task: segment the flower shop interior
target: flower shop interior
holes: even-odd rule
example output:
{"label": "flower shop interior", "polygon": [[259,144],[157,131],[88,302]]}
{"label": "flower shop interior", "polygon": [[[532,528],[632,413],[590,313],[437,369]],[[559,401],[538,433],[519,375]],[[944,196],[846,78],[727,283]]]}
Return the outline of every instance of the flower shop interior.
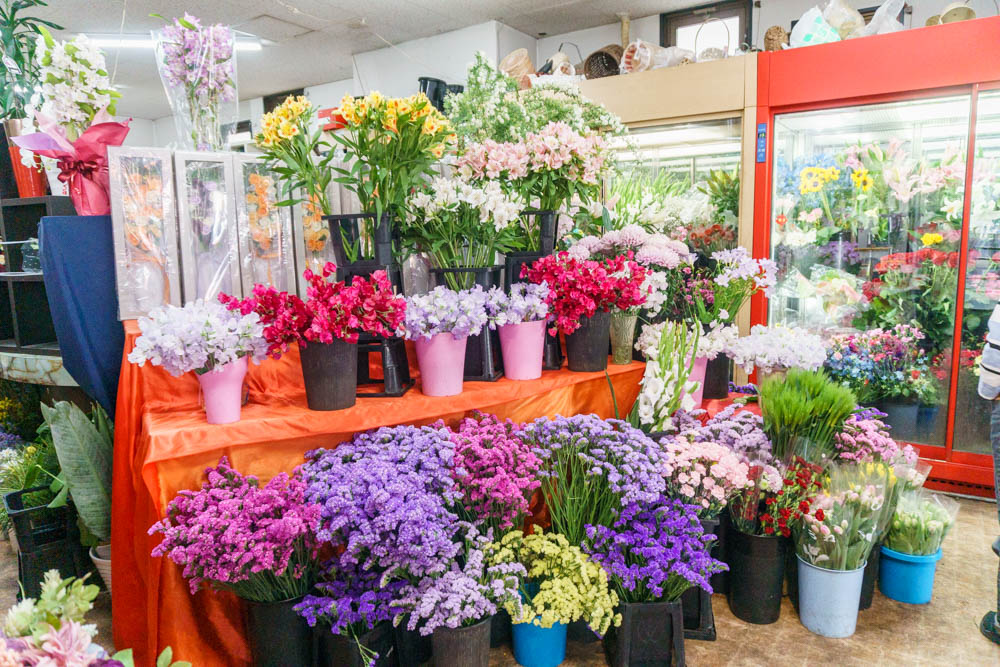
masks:
{"label": "flower shop interior", "polygon": [[372,0],[360,5],[339,0],[0,0],[0,285],[0,601],[0,666],[499,667],[729,665],[1000,665],[1000,525],[995,497],[1000,448],[1000,7],[992,0]]}

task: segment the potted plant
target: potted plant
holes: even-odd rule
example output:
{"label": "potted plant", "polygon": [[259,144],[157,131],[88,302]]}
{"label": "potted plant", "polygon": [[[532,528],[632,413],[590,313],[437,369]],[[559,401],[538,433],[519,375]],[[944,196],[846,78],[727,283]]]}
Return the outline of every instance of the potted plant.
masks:
{"label": "potted plant", "polygon": [[320,276],[307,268],[303,274],[309,285],[305,302],[295,295],[259,284],[254,286],[253,296],[242,300],[220,294],[219,300],[231,310],[259,317],[268,355],[278,359],[294,341],[298,343],[308,408],[312,410],[339,410],[353,406],[356,402],[358,370],[358,340],[361,333],[392,337],[400,331],[405,314],[405,299],[395,294],[385,271],[376,271],[369,277],[356,276],[349,282],[331,282],[330,277],[337,271],[333,263],[326,263]]}
{"label": "potted plant", "polygon": [[513,650],[515,660],[525,667],[557,667],[565,658],[568,623],[579,620],[585,622],[594,633],[602,637],[611,626],[621,624],[621,616],[616,611],[619,601],[618,596],[609,587],[607,574],[603,568],[560,534],[538,532],[528,535],[517,529],[508,533],[487,552],[487,561],[494,565],[508,566],[520,564],[526,573],[520,578],[518,591],[521,599],[506,602],[505,607],[513,622]]}
{"label": "potted plant", "polygon": [[59,400],[51,406],[41,403],[41,410],[47,424],[60,465],[59,493],[49,506],[65,504],[67,496],[71,497],[81,522],[89,537],[83,541],[90,544],[90,556],[109,592],[112,586],[111,565],[111,501],[113,424],[101,406],[94,404],[90,418],[74,404]]}
{"label": "potted plant", "polygon": [[887,477],[858,466],[841,466],[830,468],[823,493],[815,495],[808,512],[801,513],[802,522],[796,538],[796,549],[798,564],[798,589],[800,620],[807,629],[822,636],[838,638],[851,636],[855,630],[865,564],[877,537],[878,514],[885,501],[885,485]]}
{"label": "potted plant", "polygon": [[239,421],[243,396],[243,381],[247,371],[247,357],[258,363],[266,356],[267,344],[263,335],[263,326],[257,314],[252,312],[242,315],[228,310],[220,303],[197,300],[182,307],[167,305],[159,308],[139,320],[140,335],[128,357],[129,362],[142,366],[147,362],[162,367],[175,378],[193,370],[203,391],[207,421],[211,424],[223,424]]}
{"label": "potted plant", "polygon": [[509,294],[497,288],[491,289],[487,296],[486,307],[490,328],[498,330],[504,366],[504,375],[511,380],[532,380],[541,377],[546,329],[546,320],[550,312],[548,303],[549,291],[547,284],[518,283],[511,286]]}
{"label": "potted plant", "polygon": [[798,368],[814,371],[822,368],[826,360],[826,346],[822,338],[803,329],[793,327],[756,325],[751,328],[749,336],[739,338],[729,346],[728,354],[735,364],[742,367],[747,374],[757,371],[758,385],[771,377],[783,377],[790,368]]}
{"label": "potted plant", "polygon": [[[45,194],[45,183],[36,158],[32,160],[33,166],[28,168],[23,164],[20,149],[9,139],[29,132],[32,124],[27,119],[27,107],[40,81],[35,51],[42,26],[61,31],[63,27],[41,18],[24,15],[27,10],[48,5],[42,0],[5,0],[0,7],[0,43],[4,44],[3,92],[0,96],[0,111],[8,152],[3,161],[12,168],[17,187],[17,197],[41,196]],[[14,193],[3,192],[3,197],[14,197]]]}
{"label": "potted plant", "polygon": [[681,597],[692,586],[701,587],[711,594],[709,577],[727,566],[709,557],[709,550],[714,536],[704,533],[693,507],[679,500],[663,499],[654,503],[640,505],[635,503],[625,506],[612,526],[589,526],[584,551],[605,570],[620,601],[621,627],[609,629],[604,641],[609,663],[615,667],[652,664],[684,664],[684,628]]}
{"label": "potted plant", "polygon": [[522,563],[489,562],[486,555],[498,551],[501,545],[491,543],[472,526],[465,533],[463,548],[445,571],[426,576],[416,582],[404,586],[393,606],[398,609],[397,622],[408,615],[407,630],[419,629],[421,635],[432,635],[434,662],[444,665],[467,665],[471,667],[488,667],[492,617],[503,604],[516,610],[520,608],[519,586],[528,574]]}
{"label": "potted plant", "polygon": [[[710,269],[701,268],[690,273],[686,279],[689,297],[688,315],[705,327],[733,324],[739,311],[751,296],[761,290],[768,296],[776,282],[777,267],[770,259],[753,259],[745,248],[739,247],[731,249],[714,251],[711,256],[715,267]],[[707,365],[704,398],[725,398],[728,394],[728,385],[730,374],[730,360],[727,354],[720,354]]]}
{"label": "potted plant", "polygon": [[246,610],[246,635],[254,663],[262,665],[309,664],[311,659],[311,631],[293,609],[311,589],[316,578],[317,532],[321,509],[306,499],[306,483],[281,472],[263,486],[255,476],[244,476],[230,466],[227,458],[222,456],[217,467],[206,469],[206,480],[199,491],[182,491],[168,505],[166,517],[149,528],[150,534],[163,534],[163,540],[151,551],[154,557],[166,557],[182,568],[193,595],[206,583],[214,588],[231,592],[244,601]]}
{"label": "potted plant", "polygon": [[958,503],[947,497],[916,490],[903,493],[891,519],[885,542],[881,547],[882,562],[879,579],[879,590],[890,599],[911,604],[926,604],[931,602],[936,565],[942,556],[941,544],[955,521],[958,510]]}
{"label": "potted plant", "polygon": [[465,364],[465,352],[468,336],[481,333],[488,320],[486,309],[486,293],[477,285],[471,289],[456,292],[445,286],[438,286],[426,294],[408,297],[405,318],[406,338],[414,340],[421,377],[421,391],[427,396],[448,396],[461,394]]}
{"label": "potted plant", "polygon": [[552,311],[550,333],[565,334],[568,365],[570,370],[584,372],[603,371],[607,366],[607,349],[610,336],[611,311],[615,309],[624,310],[643,304],[646,298],[642,291],[646,270],[625,256],[602,261],[579,259],[564,251],[557,254],[543,257],[521,272],[532,283],[540,284],[544,282],[550,289],[548,302]]}

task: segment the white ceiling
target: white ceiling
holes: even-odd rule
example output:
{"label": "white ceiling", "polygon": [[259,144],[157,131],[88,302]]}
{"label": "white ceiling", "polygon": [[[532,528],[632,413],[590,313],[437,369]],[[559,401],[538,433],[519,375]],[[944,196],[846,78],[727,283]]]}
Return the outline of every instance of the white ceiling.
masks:
{"label": "white ceiling", "polygon": [[[618,12],[628,11],[634,18],[699,4],[700,0],[360,0],[201,0],[50,0],[49,7],[36,10],[37,15],[63,25],[68,33],[115,34],[143,34],[164,24],[148,15],[154,13],[173,18],[187,10],[207,23],[223,23],[276,43],[256,52],[240,51],[238,59],[238,87],[241,100],[352,77],[351,55],[387,46],[379,36],[393,44],[430,36],[494,19],[535,37],[540,33],[553,35],[615,22]],[[170,115],[169,106],[160,84],[151,50],[123,49],[118,54],[116,82],[124,93],[118,108],[119,114],[154,119]],[[106,49],[109,71],[115,68],[116,50]]]}

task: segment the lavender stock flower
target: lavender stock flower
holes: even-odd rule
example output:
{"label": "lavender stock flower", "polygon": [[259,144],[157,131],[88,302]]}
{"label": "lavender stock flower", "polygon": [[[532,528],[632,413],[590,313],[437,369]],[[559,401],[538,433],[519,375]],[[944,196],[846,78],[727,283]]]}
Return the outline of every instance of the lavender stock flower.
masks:
{"label": "lavender stock flower", "polygon": [[440,333],[450,333],[457,338],[478,334],[488,322],[486,307],[486,294],[479,285],[470,289],[457,292],[443,286],[438,286],[428,293],[407,297],[406,317],[405,321],[406,337],[410,339],[429,338]]}
{"label": "lavender stock flower", "polygon": [[544,281],[540,284],[528,283],[516,283],[512,285],[509,295],[499,288],[494,288],[487,294],[486,309],[489,319],[489,324],[491,328],[518,323],[545,320],[550,312],[546,299],[550,293],[547,285]]}
{"label": "lavender stock flower", "polygon": [[689,437],[696,442],[714,442],[727,447],[742,457],[751,456],[756,453],[770,453],[771,444],[763,429],[763,418],[736,405],[732,403],[703,424],[696,416],[703,411],[687,412],[680,410],[673,415],[673,424],[676,431]]}

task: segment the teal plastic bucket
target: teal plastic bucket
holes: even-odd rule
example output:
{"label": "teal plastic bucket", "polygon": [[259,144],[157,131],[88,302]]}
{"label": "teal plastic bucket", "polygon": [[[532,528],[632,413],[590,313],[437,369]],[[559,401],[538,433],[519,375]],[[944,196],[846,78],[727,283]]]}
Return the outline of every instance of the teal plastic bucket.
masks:
{"label": "teal plastic bucket", "polygon": [[942,558],[941,549],[931,555],[912,555],[899,552],[883,546],[880,551],[882,555],[879,588],[883,595],[894,600],[910,604],[926,604],[931,602],[937,562]]}
{"label": "teal plastic bucket", "polygon": [[813,633],[826,637],[837,638],[849,637],[855,633],[865,565],[855,570],[832,570],[816,567],[798,557],[798,578],[799,614],[801,623]]}
{"label": "teal plastic bucket", "polygon": [[556,623],[550,628],[543,628],[529,622],[512,624],[512,638],[514,658],[522,667],[555,667],[562,663],[565,659],[567,640],[567,625],[562,623]]}

